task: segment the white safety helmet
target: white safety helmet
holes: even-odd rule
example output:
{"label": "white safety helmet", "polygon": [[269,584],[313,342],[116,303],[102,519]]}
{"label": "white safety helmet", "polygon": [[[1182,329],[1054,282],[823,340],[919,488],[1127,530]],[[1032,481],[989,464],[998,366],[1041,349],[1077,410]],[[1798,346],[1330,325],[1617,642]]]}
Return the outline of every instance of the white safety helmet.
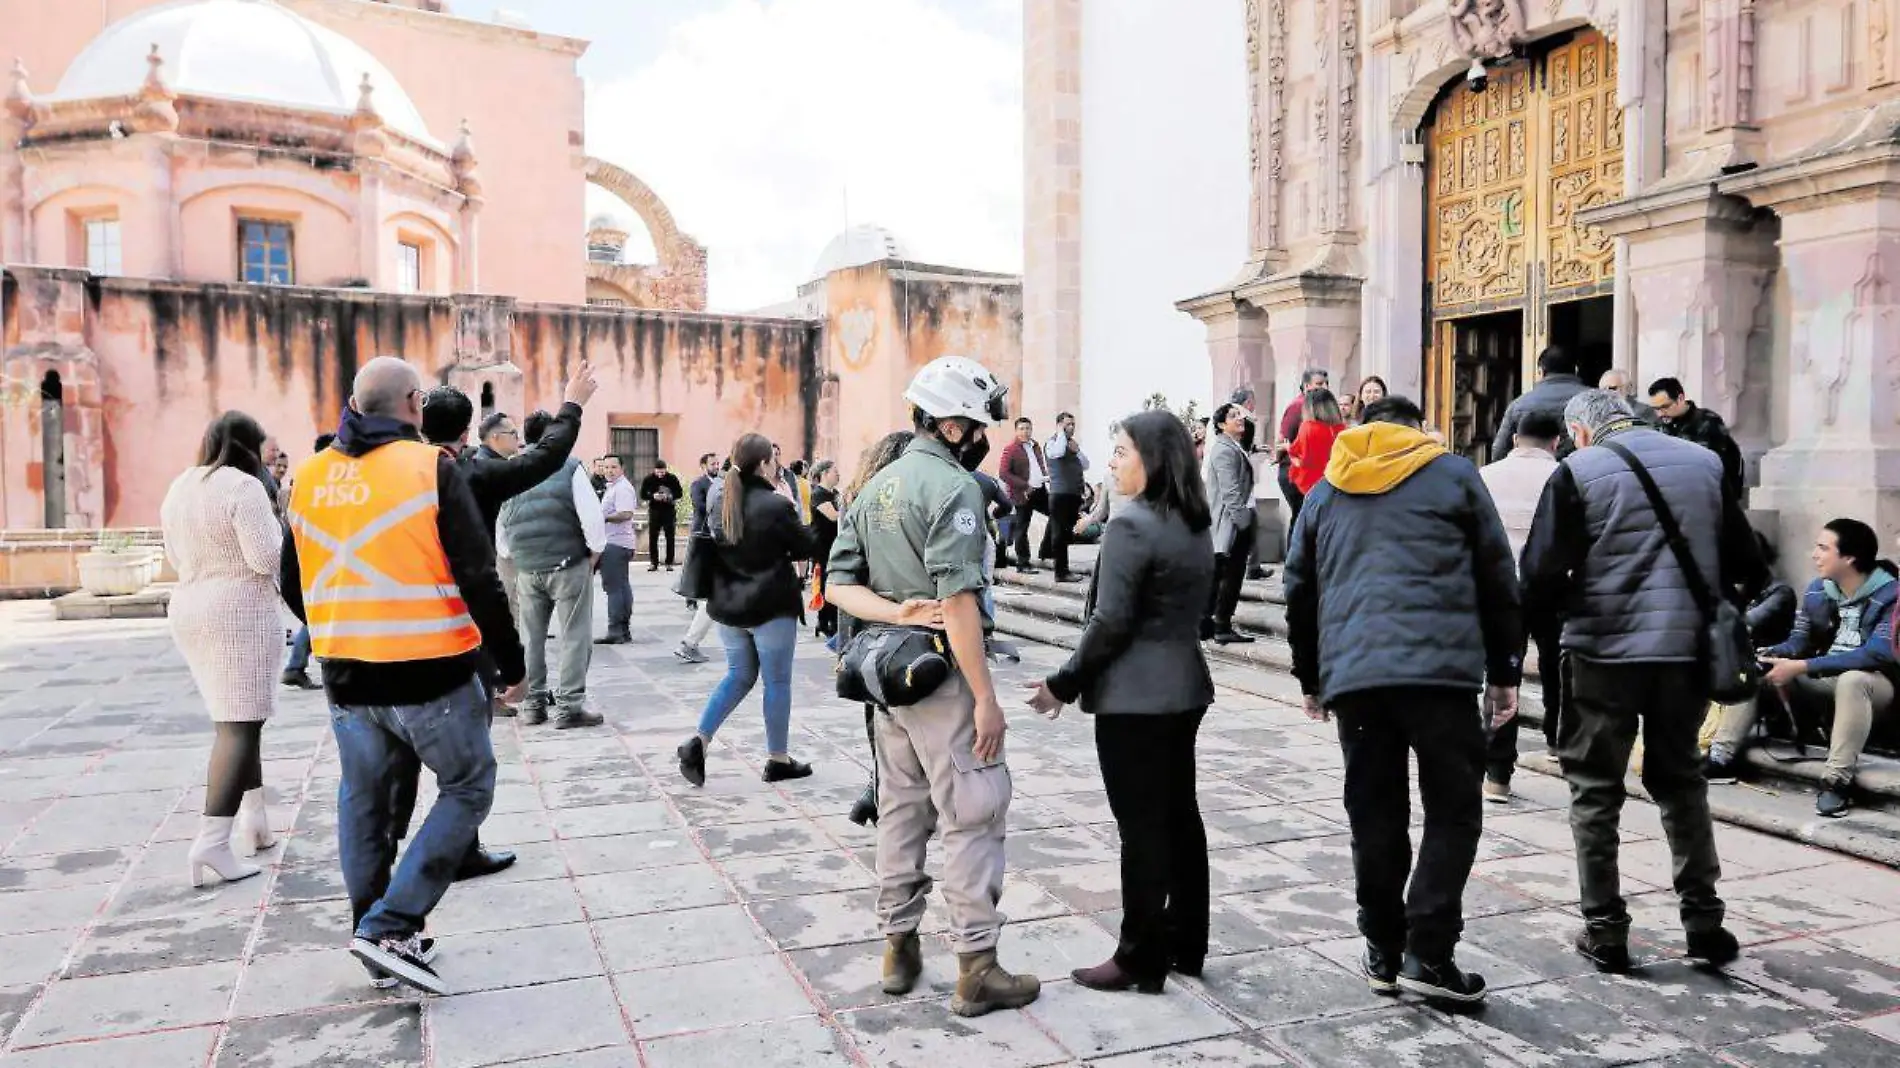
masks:
{"label": "white safety helmet", "polygon": [[932,361],[918,372],[905,392],[904,399],[936,420],[962,416],[985,426],[1000,423],[1008,417],[1005,402],[1008,388],[981,364],[962,356],[944,356]]}

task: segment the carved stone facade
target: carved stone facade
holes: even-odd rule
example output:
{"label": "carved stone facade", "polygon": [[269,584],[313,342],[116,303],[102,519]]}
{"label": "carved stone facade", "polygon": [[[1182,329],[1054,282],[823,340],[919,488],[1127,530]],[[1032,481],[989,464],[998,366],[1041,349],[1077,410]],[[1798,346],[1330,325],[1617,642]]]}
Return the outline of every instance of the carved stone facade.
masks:
{"label": "carved stone facade", "polygon": [[1245,1],[1251,248],[1230,284],[1200,295],[1156,294],[1204,321],[1216,390],[1247,382],[1282,404],[1307,365],[1325,366],[1347,390],[1372,373],[1416,398],[1480,460],[1497,408],[1464,403],[1477,382],[1515,390],[1533,378],[1537,349],[1552,342],[1582,347],[1592,366],[1630,369],[1641,384],[1669,375],[1730,421],[1751,460],[1751,503],[1787,546],[1801,546],[1830,514],[1854,514],[1900,532],[1900,153],[1900,0],[1312,0]]}

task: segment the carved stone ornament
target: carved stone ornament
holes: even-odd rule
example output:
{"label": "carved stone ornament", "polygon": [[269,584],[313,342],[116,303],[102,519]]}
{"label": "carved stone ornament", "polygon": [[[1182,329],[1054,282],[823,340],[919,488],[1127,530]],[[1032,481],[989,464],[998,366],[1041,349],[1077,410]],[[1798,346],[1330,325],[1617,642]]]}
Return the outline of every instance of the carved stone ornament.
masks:
{"label": "carved stone ornament", "polygon": [[1448,20],[1453,41],[1461,54],[1470,59],[1496,59],[1506,57],[1527,39],[1527,22],[1523,0],[1446,0]]}

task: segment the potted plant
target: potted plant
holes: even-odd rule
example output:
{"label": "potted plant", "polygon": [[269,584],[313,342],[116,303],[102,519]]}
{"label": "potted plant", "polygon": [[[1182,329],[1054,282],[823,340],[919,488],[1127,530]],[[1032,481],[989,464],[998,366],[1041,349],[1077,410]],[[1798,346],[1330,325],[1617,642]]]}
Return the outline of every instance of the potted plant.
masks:
{"label": "potted plant", "polygon": [[156,574],[157,562],[149,548],[135,545],[130,533],[105,530],[100,532],[92,550],[77,559],[81,588],[91,595],[102,597],[127,596],[138,593],[150,585]]}

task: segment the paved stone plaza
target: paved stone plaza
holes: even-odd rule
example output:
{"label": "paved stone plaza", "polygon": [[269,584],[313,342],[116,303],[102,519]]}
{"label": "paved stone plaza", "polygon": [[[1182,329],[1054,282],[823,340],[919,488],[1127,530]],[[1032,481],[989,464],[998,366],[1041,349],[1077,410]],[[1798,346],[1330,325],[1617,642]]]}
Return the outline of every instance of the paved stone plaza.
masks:
{"label": "paved stone plaza", "polygon": [[[681,665],[668,654],[685,612],[656,581],[640,584],[635,645],[598,651],[591,695],[610,727],[563,733],[496,722],[502,777],[484,839],[522,854],[513,871],[454,888],[432,920],[451,997],[375,992],[345,950],[348,922],[334,840],[336,765],[320,695],[288,694],[266,734],[266,775],[284,840],[262,878],[192,891],[182,869],[197,817],[209,725],[162,622],[53,623],[46,603],[0,603],[0,1067],[542,1065],[581,1068],[802,1068],[829,1065],[983,1068],[1030,1066],[1474,1065],[1887,1066],[1900,1062],[1900,873],[1732,827],[1719,827],[1732,925],[1749,949],[1726,979],[1680,961],[1666,854],[1654,807],[1632,801],[1624,866],[1647,967],[1631,978],[1600,977],[1570,952],[1576,878],[1558,780],[1524,772],[1517,803],[1488,813],[1461,961],[1486,974],[1495,992],[1482,1014],[1464,1019],[1372,995],[1359,977],[1338,754],[1328,728],[1307,723],[1292,706],[1225,691],[1201,738],[1202,798],[1213,848],[1215,951],[1204,981],[1171,981],[1164,997],[1084,992],[1065,977],[1111,952],[1117,919],[1116,837],[1098,782],[1087,719],[1073,711],[1052,725],[1023,711],[1013,718],[1009,756],[1016,775],[1003,958],[1049,984],[1030,1011],[959,1021],[946,1008],[955,959],[939,937],[928,942],[927,983],[902,1002],[877,992],[871,835],[843,818],[866,778],[861,712],[830,697],[829,660],[815,644],[802,651],[795,703],[795,752],[818,766],[815,778],[773,789],[757,779],[762,738],[756,693],[719,738],[704,791],[679,781],[670,755],[722,669]],[[1054,654],[1032,652],[1030,665],[1002,676],[1011,692]]]}

